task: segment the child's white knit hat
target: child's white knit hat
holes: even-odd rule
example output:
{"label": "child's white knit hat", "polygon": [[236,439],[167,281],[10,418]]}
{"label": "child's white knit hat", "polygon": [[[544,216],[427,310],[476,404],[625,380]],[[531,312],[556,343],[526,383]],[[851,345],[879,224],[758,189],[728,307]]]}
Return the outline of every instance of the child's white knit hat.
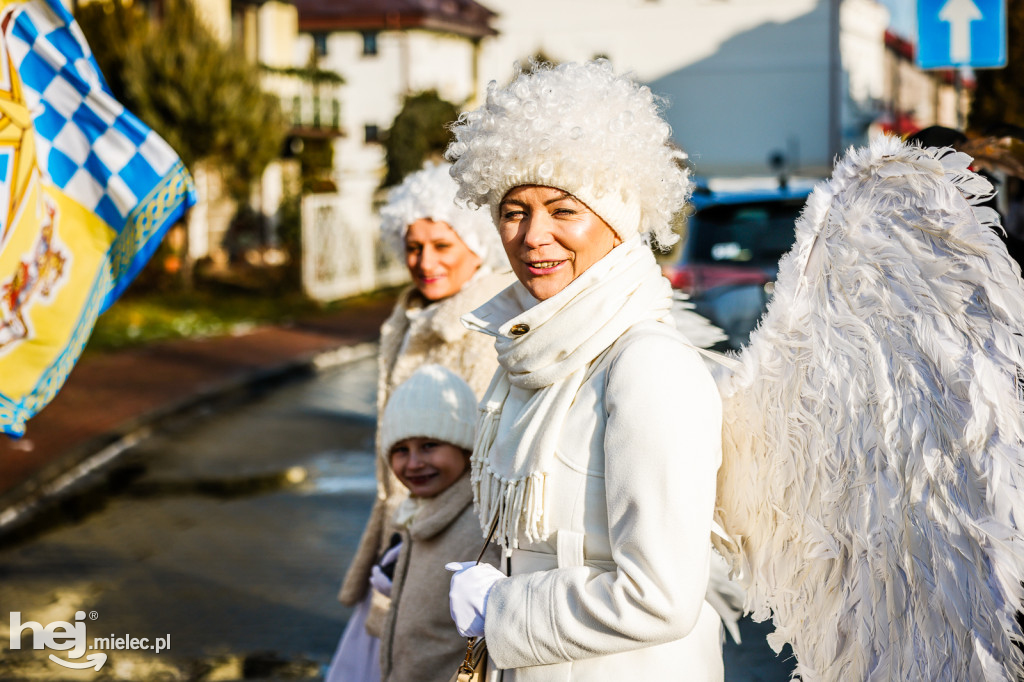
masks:
{"label": "child's white knit hat", "polygon": [[428,364],[421,367],[393,391],[384,409],[379,426],[379,440],[380,454],[387,462],[392,447],[399,441],[409,438],[429,438],[448,443],[466,450],[472,450],[475,436],[478,400],[471,388],[463,379],[447,368],[436,364]]}
{"label": "child's white knit hat", "polygon": [[458,186],[450,174],[450,165],[446,163],[438,164],[428,161],[422,169],[408,175],[401,184],[390,190],[387,204],[381,208],[381,234],[398,257],[404,257],[406,232],[409,226],[418,220],[425,219],[448,224],[471,251],[485,263],[493,267],[507,266],[504,253],[488,211],[456,205],[455,198]]}
{"label": "child's white knit hat", "polygon": [[684,164],[685,154],[672,143],[670,127],[661,115],[662,100],[628,75],[617,75],[605,59],[586,63],[537,64],[530,73],[520,73],[503,89],[491,81],[484,106],[463,114],[452,129],[455,137],[445,155],[454,162],[452,174],[459,184],[458,200],[474,205],[488,205],[497,224],[500,203],[510,189],[522,185],[541,185],[568,191],[601,217],[624,241],[637,234],[647,234],[656,245],[669,246],[679,238],[671,230],[671,216],[683,207],[692,187]]}

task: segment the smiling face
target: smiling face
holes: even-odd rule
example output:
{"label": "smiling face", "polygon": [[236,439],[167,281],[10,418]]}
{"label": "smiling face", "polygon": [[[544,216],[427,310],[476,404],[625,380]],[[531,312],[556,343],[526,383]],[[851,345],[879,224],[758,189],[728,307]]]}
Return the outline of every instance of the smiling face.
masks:
{"label": "smiling face", "polygon": [[397,477],[409,490],[411,495],[423,498],[434,497],[449,487],[462,476],[468,467],[468,454],[457,446],[434,439],[416,437],[404,439],[392,446],[389,454],[391,467]]}
{"label": "smiling face", "polygon": [[545,186],[524,185],[513,188],[503,198],[499,212],[499,234],[513,270],[520,281],[536,299],[543,300],[555,295],[621,243],[621,239],[607,223],[583,203],[565,191]]}
{"label": "smiling face", "polygon": [[479,268],[481,259],[471,251],[448,224],[421,218],[407,228],[405,239],[406,247],[406,263],[415,286],[424,297],[431,301],[437,301],[457,293]]}

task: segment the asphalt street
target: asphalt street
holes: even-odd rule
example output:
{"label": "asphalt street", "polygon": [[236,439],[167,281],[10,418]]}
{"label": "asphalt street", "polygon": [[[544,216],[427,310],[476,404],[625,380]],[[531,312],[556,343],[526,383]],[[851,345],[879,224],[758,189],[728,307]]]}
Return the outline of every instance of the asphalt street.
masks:
{"label": "asphalt street", "polygon": [[[32,650],[32,630],[21,633],[21,648],[0,655],[0,680],[166,680],[319,679],[349,614],[334,598],[372,503],[374,484],[373,434],[374,424],[375,362],[371,358],[335,368],[227,412],[184,416],[122,457],[103,490],[82,496],[79,518],[39,529],[29,537],[0,547],[0,602],[24,622],[81,624],[87,643],[108,656],[99,672],[68,669],[46,657],[52,653],[71,663],[85,663],[88,657],[72,651]],[[763,643],[763,626],[744,622],[744,647],[726,646],[728,682],[773,682],[788,679],[788,666],[779,662]],[[116,649],[118,638],[127,645],[164,641],[164,651]],[[0,639],[10,641],[10,622],[0,620]]]}

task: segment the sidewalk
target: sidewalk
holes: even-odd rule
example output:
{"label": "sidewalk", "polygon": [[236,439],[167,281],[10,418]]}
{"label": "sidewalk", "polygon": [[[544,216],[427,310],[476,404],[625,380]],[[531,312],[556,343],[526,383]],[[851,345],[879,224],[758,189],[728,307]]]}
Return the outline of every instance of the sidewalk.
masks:
{"label": "sidewalk", "polygon": [[288,325],[260,327],[244,335],[168,342],[82,359],[52,403],[28,423],[26,435],[18,441],[0,435],[0,533],[37,504],[89,470],[112,458],[162,419],[203,404],[226,398],[238,399],[304,372],[314,371],[318,363],[344,360],[348,354],[370,352],[360,345],[375,341],[381,324],[394,305],[394,296],[382,296],[356,302],[333,314]]}

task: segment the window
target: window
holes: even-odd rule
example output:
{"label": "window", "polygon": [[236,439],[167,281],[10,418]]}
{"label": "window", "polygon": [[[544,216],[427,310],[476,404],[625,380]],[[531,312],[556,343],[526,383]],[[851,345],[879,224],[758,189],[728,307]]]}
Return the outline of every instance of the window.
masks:
{"label": "window", "polygon": [[315,32],[312,34],[315,54],[318,57],[324,57],[327,53],[327,34],[324,32]]}
{"label": "window", "polygon": [[367,144],[380,142],[380,133],[379,126],[375,124],[368,124],[364,126],[365,143]]}
{"label": "window", "polygon": [[378,32],[374,31],[367,31],[362,33],[363,43],[363,49],[362,54],[365,56],[374,56],[378,54]]}
{"label": "window", "polygon": [[785,200],[715,205],[704,208],[690,218],[689,237],[693,242],[693,261],[704,263],[747,263],[758,266],[775,266],[783,255],[792,247],[795,237],[794,224],[803,207],[804,199],[785,199]]}

